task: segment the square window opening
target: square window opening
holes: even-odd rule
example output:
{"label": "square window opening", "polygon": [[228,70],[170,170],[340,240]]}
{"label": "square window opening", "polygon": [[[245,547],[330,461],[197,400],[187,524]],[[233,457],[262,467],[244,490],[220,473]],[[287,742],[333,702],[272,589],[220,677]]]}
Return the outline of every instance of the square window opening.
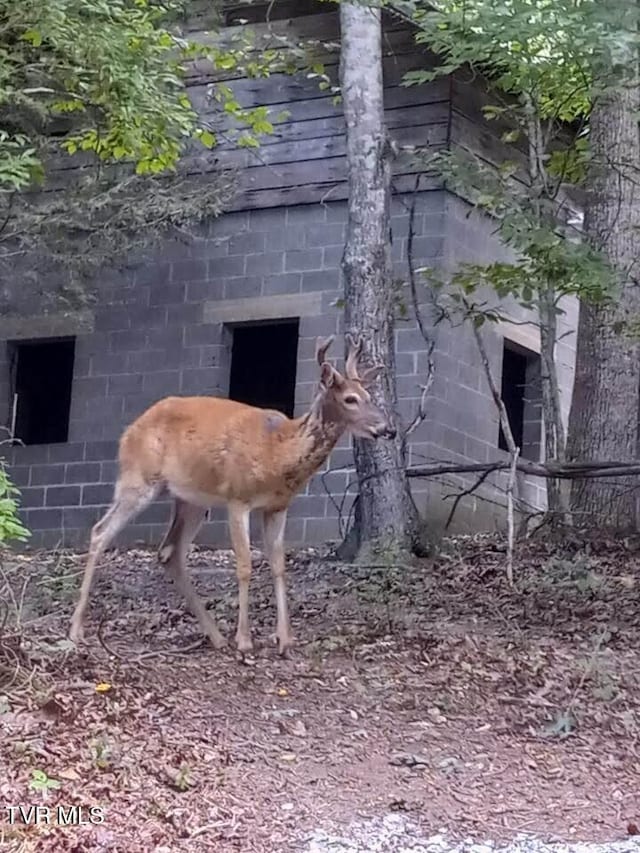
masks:
{"label": "square window opening", "polygon": [[229,398],[250,405],[278,410],[290,417],[294,415],[299,323],[297,319],[236,325],[232,327],[232,341]]}
{"label": "square window opening", "polygon": [[75,349],[75,338],[64,339],[10,342],[10,362],[12,374],[12,432],[15,442],[27,445],[63,443],[68,441]]}
{"label": "square window opening", "polygon": [[[534,461],[539,461],[541,449],[541,435],[542,423],[541,416],[540,355],[505,339],[503,345],[501,396],[505,406],[516,446],[520,447],[522,457]],[[504,451],[508,450],[506,440],[501,426],[499,426],[498,447]]]}

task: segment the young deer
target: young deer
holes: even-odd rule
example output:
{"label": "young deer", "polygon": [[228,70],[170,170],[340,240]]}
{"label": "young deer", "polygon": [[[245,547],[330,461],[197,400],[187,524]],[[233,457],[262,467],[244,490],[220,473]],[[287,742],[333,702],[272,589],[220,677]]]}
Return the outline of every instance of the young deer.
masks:
{"label": "young deer", "polygon": [[196,593],[186,573],[186,554],[211,505],[226,504],[239,586],[236,644],[241,653],[252,649],[248,612],[249,585],[251,570],[249,519],[252,509],[262,509],[264,550],[272,568],[277,608],[277,641],[282,655],[292,643],[286,596],[283,537],[288,505],[321,466],[345,430],[360,438],[394,437],[395,431],[385,414],[372,403],[367,387],[383,367],[374,367],[357,373],[361,346],[350,339],[344,377],[324,357],[334,337],[317,344],[316,355],[320,370],[320,382],[308,413],[294,420],[277,411],[257,408],[226,399],[210,397],[167,397],[149,408],[123,432],[119,447],[120,470],[111,507],[92,529],[88,557],[80,593],[70,626],[70,638],[76,643],[82,638],[83,622],[97,561],[118,533],[166,487],[174,499],[172,519],[158,552],[159,560],[170,573],[203,631],[217,650],[226,644],[213,618]]}

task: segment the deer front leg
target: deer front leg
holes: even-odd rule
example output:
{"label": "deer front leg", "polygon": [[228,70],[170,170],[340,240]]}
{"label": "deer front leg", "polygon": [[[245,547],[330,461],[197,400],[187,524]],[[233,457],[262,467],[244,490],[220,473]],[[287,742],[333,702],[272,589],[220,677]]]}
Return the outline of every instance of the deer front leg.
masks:
{"label": "deer front leg", "polygon": [[249,527],[250,509],[243,504],[230,504],[228,509],[230,533],[232,544],[236,559],[236,570],[238,582],[238,620],[236,636],[237,649],[241,652],[250,652],[253,647],[250,630],[248,609],[249,599],[249,586],[251,574],[251,560]]}
{"label": "deer front leg", "polygon": [[287,510],[276,512],[265,512],[263,518],[264,542],[265,549],[272,571],[277,609],[277,619],[276,634],[280,654],[284,655],[294,642],[291,632],[288,610],[285,575],[284,534]]}

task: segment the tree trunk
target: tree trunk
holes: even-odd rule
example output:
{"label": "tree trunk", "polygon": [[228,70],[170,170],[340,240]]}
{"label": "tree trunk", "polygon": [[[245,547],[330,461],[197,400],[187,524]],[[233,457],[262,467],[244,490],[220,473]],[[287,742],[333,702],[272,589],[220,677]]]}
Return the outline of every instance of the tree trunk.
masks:
{"label": "tree trunk", "polygon": [[[381,8],[343,1],[340,12],[342,41],[340,73],[346,127],[349,192],[348,234],[342,265],[345,282],[345,329],[363,339],[363,352],[372,363],[385,365],[386,369],[371,392],[375,402],[391,414],[395,411],[395,358],[390,249],[390,149],[384,125],[381,34]],[[395,440],[354,440],[356,469],[359,483],[354,549],[362,558],[372,554],[396,556],[413,548],[417,537],[417,512],[410,494],[405,468],[402,437]]]}
{"label": "tree trunk", "polygon": [[[542,410],[544,429],[544,458],[546,462],[565,461],[566,442],[562,420],[556,358],[557,333],[556,290],[552,281],[546,280],[538,283],[538,305],[541,345],[541,374]],[[528,168],[533,207],[537,222],[543,227],[548,224],[545,212],[549,200],[549,183],[546,164],[546,143],[541,120],[530,94],[524,93],[523,98],[527,120],[528,150]],[[553,523],[569,523],[569,508],[565,485],[559,479],[549,478],[546,485],[547,497],[547,510]]]}
{"label": "tree trunk", "polygon": [[[561,403],[556,360],[557,334],[557,307],[556,290],[550,282],[539,289],[539,309],[541,344],[541,385],[545,451],[544,456],[545,462],[564,462],[566,457],[566,442],[561,410]],[[547,508],[552,525],[570,523],[570,515],[567,485],[559,479],[551,478],[547,482]]]}
{"label": "tree trunk", "polygon": [[[576,373],[570,420],[568,457],[577,460],[630,460],[637,459],[640,374],[640,350],[636,332],[629,333],[626,323],[640,319],[640,289],[637,283],[637,268],[640,189],[637,184],[637,169],[640,162],[640,138],[638,128],[639,95],[636,59],[631,65],[634,70],[633,80],[595,102],[590,119],[590,140],[593,160],[585,218],[585,234],[606,256],[619,275],[620,290],[611,306],[581,304],[578,337]],[[605,482],[593,480],[576,481],[572,488],[572,509],[576,525],[601,525],[621,530],[635,530],[637,525],[636,482],[625,477]]]}

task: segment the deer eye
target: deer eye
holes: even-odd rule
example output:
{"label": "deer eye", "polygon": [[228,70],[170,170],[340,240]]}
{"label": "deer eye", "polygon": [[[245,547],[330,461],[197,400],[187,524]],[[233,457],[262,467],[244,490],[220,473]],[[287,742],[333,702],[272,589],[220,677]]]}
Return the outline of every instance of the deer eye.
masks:
{"label": "deer eye", "polygon": [[357,396],[353,395],[347,395],[344,399],[345,404],[350,405],[356,405],[359,403],[359,399]]}

